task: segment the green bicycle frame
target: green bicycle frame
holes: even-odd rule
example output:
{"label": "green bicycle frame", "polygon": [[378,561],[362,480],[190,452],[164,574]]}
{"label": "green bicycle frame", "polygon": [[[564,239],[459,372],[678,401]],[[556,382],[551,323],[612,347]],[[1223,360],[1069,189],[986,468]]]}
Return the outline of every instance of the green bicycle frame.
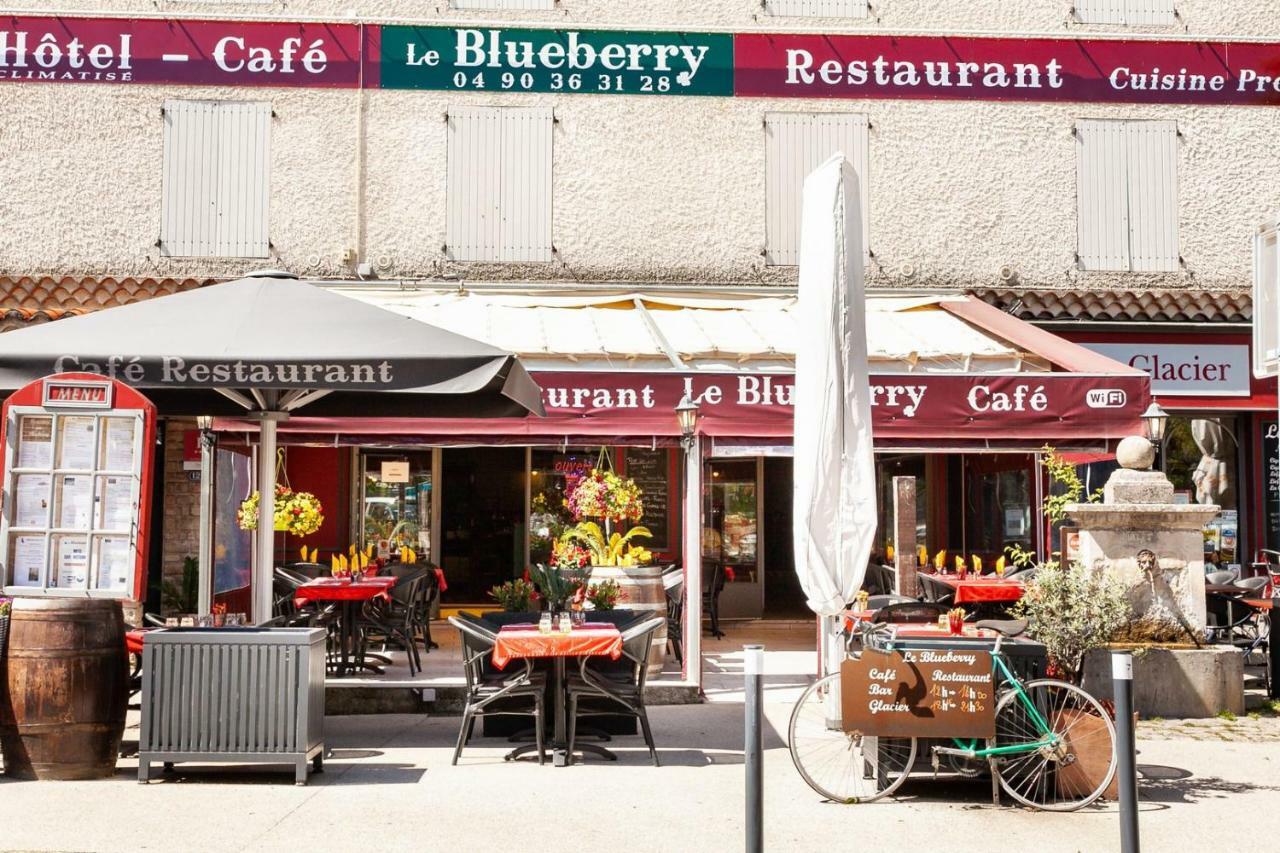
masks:
{"label": "green bicycle frame", "polygon": [[1035,728],[1041,736],[1039,740],[1016,744],[978,749],[976,739],[965,742],[959,739],[952,739],[960,751],[968,758],[985,758],[1031,752],[1043,747],[1056,745],[1059,738],[1052,731],[1039,711],[1030,700],[1018,678],[1014,675],[1005,662],[1002,655],[998,651],[992,654],[993,663],[1002,676],[1001,684],[1009,684],[1017,695],[1020,702],[1027,711]]}

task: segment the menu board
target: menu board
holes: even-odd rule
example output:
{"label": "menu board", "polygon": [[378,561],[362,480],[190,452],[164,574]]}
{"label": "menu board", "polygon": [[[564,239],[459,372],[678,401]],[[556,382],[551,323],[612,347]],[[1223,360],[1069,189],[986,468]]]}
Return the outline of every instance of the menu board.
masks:
{"label": "menu board", "polygon": [[95,444],[95,418],[91,416],[84,417],[64,416],[59,419],[59,446],[57,467],[61,469],[86,470],[93,468]]}
{"label": "menu board", "polygon": [[97,525],[98,529],[117,530],[129,530],[133,520],[132,476],[100,476],[97,499],[100,510],[100,517]]}
{"label": "menu board", "polygon": [[126,590],[132,566],[130,540],[126,537],[113,537],[105,536],[97,539],[94,579],[94,586],[99,589]]}
{"label": "menu board", "polygon": [[91,475],[59,475],[58,506],[57,518],[55,527],[80,530],[88,530],[92,523],[93,495]]}
{"label": "menu board", "polygon": [[78,589],[87,587],[88,553],[88,541],[84,536],[66,535],[54,536],[55,550],[56,587],[63,588]]}
{"label": "menu board", "polygon": [[24,416],[19,419],[18,440],[17,468],[50,468],[52,459],[52,429],[53,419],[49,416]]}
{"label": "menu board", "polygon": [[1264,534],[1267,549],[1280,550],[1280,429],[1276,421],[1263,421],[1262,426],[1262,437],[1264,484]]}
{"label": "menu board", "polygon": [[131,417],[109,417],[103,419],[103,444],[100,468],[105,470],[133,472],[134,467],[135,432],[138,421]]}
{"label": "menu board", "polygon": [[41,582],[41,573],[45,558],[45,535],[19,535],[11,536],[9,548],[10,560],[13,566],[13,583],[18,586],[39,586]]}
{"label": "menu board", "polygon": [[15,527],[45,527],[49,524],[48,513],[48,504],[52,479],[51,474],[21,474],[16,477],[15,482],[14,512],[11,524]]}
{"label": "menu board", "polygon": [[841,669],[841,715],[844,730],[879,737],[920,737],[989,738],[995,735],[995,696],[990,652],[964,649],[926,649],[889,652],[864,649],[861,658],[843,661]]}
{"label": "menu board", "polygon": [[653,535],[652,539],[644,541],[643,545],[651,550],[663,550],[670,547],[669,514],[669,483],[670,479],[669,452],[666,448],[648,450],[629,448],[626,452],[626,476],[634,481],[641,491],[644,510],[640,523],[649,529]]}

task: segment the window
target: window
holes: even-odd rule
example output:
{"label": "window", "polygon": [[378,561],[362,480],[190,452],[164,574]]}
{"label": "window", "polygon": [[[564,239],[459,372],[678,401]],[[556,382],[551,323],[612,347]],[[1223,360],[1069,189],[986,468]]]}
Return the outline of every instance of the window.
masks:
{"label": "window", "polygon": [[1177,130],[1174,121],[1109,121],[1085,120],[1077,123],[1078,260],[1083,270],[1166,272],[1179,270],[1177,190]]}
{"label": "window", "polygon": [[446,233],[447,249],[452,259],[468,261],[543,262],[552,260],[552,112],[550,108],[475,108],[451,109],[448,116],[447,210]]}
{"label": "window", "polygon": [[1091,24],[1150,25],[1173,25],[1176,21],[1176,13],[1173,0],[1076,0],[1075,13],[1080,22]]}
{"label": "window", "polygon": [[821,17],[866,17],[868,13],[868,0],[764,0],[766,14],[773,16]]}
{"label": "window", "polygon": [[826,113],[772,113],[766,115],[766,259],[770,265],[795,265],[798,260],[802,187],[805,177],[836,152],[843,151],[858,173],[861,197],[864,247],[866,243],[868,215],[867,121],[865,115]]}
{"label": "window", "polygon": [[461,10],[493,10],[506,9],[529,10],[554,10],[557,0],[450,0],[449,4],[450,8]]}
{"label": "window", "polygon": [[163,256],[238,257],[268,257],[268,232],[271,106],[262,102],[202,101],[165,101],[163,192],[160,246]]}

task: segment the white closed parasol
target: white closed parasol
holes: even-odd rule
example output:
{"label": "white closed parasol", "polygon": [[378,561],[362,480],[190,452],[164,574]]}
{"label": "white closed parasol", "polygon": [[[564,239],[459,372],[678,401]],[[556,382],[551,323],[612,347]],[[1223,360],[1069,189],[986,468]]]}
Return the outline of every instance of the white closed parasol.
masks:
{"label": "white closed parasol", "polygon": [[828,644],[822,656],[829,670],[839,665],[834,640],[839,624],[836,618],[861,587],[876,531],[877,521],[868,380],[863,271],[862,224],[857,173],[842,154],[836,154],[811,173],[804,181],[800,247],[798,317],[802,333],[797,346],[795,380],[794,479],[794,529],[795,567],[810,607],[824,619]]}

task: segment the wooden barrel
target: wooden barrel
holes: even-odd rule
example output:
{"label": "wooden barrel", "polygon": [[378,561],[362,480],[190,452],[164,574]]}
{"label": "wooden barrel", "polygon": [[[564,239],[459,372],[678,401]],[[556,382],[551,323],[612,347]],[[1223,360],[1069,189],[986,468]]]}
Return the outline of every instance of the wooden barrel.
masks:
{"label": "wooden barrel", "polygon": [[643,612],[645,617],[660,616],[664,619],[663,625],[656,631],[650,653],[648,672],[651,678],[661,673],[667,645],[667,628],[665,620],[667,612],[666,598],[661,576],[663,568],[659,565],[630,567],[611,567],[593,566],[591,582],[610,580],[618,583],[621,593],[615,609]]}
{"label": "wooden barrel", "polygon": [[0,740],[6,776],[22,779],[71,780],[113,777],[125,724],[128,690],[128,671],[121,603],[98,599],[19,598],[13,601],[7,652],[0,688]]}

